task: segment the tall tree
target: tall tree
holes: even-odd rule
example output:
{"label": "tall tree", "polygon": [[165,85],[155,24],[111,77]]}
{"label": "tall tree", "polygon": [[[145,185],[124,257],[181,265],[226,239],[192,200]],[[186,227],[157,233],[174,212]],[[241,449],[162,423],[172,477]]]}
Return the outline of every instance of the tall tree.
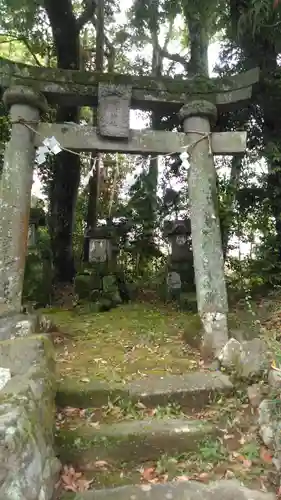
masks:
{"label": "tall tree", "polygon": [[278,66],[277,59],[281,43],[280,18],[280,8],[277,1],[274,8],[271,0],[261,0],[245,2],[244,0],[229,0],[229,22],[227,32],[228,37],[236,47],[236,53],[238,57],[238,64],[246,69],[257,66],[262,70],[262,84],[255,96],[255,103],[260,112],[260,121],[264,147],[263,152],[268,164],[267,193],[270,202],[272,214],[275,220],[276,240],[280,262],[281,260],[281,148],[280,137],[281,123],[280,90],[279,86],[280,70]]}
{"label": "tall tree", "polygon": [[[72,281],[75,271],[72,247],[72,236],[77,193],[80,180],[80,161],[79,157],[68,152],[64,151],[55,158],[50,186],[50,225],[56,281],[63,283]],[[96,5],[94,0],[88,0],[80,17],[76,18],[71,0],[44,0],[44,6],[49,18],[53,34],[58,68],[80,70],[80,32],[83,27],[93,16]],[[60,123],[67,122],[79,123],[79,110],[76,106],[70,107],[60,106],[57,111],[56,121]]]}

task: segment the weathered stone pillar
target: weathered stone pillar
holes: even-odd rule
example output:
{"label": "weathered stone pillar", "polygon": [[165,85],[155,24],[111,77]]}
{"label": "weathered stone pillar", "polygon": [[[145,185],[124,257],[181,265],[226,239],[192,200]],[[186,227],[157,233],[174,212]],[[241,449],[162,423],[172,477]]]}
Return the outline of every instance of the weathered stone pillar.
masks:
{"label": "weathered stone pillar", "polygon": [[0,316],[20,311],[28,235],[28,227],[35,152],[34,143],[34,132],[20,122],[21,118],[36,130],[41,111],[46,111],[47,103],[44,97],[30,88],[19,86],[15,86],[5,91],[3,98],[5,105],[9,108],[12,125],[10,140],[5,149],[4,164],[0,186]]}
{"label": "weathered stone pillar", "polygon": [[207,136],[210,132],[210,121],[216,121],[217,115],[217,110],[215,105],[208,101],[200,100],[184,105],[180,112],[180,116],[183,120],[184,130],[194,144],[190,149],[190,163],[188,184],[191,215],[192,241],[198,310],[204,329],[203,345],[205,353],[209,355],[218,353],[228,339],[227,317],[228,305],[224,273],[224,265],[220,227],[217,205],[216,175],[211,147]]}

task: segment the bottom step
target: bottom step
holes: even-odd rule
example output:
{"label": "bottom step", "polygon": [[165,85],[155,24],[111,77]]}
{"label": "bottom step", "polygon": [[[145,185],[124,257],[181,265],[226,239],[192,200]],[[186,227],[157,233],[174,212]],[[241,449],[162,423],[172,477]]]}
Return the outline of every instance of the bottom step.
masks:
{"label": "bottom step", "polygon": [[60,500],[276,500],[275,494],[271,493],[264,493],[260,491],[255,491],[242,486],[237,480],[223,480],[205,485],[194,481],[186,482],[169,483],[157,485],[149,485],[127,486],[113,489],[94,491],[90,491],[83,493],[64,493]]}

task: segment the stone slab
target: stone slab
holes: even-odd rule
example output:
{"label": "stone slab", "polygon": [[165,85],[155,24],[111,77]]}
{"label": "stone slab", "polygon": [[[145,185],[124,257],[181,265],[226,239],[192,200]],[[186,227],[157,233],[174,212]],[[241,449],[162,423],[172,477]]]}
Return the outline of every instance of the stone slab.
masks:
{"label": "stone slab", "polygon": [[38,369],[43,366],[51,371],[54,376],[55,372],[54,351],[52,343],[43,335],[35,335],[28,337],[23,337],[0,342],[0,366],[6,368],[10,368],[13,376],[18,376],[26,375],[30,370]]}
{"label": "stone slab", "polygon": [[17,314],[15,315],[11,315],[0,317],[0,341],[5,340],[12,339],[20,337],[26,337],[33,334],[39,330],[39,319],[38,315],[33,315]]}
{"label": "stone slab", "polygon": [[[37,148],[42,142],[42,137],[48,137],[55,136],[62,147],[77,151],[86,151],[117,152],[131,154],[135,154],[141,152],[145,154],[166,154],[180,152],[192,142],[185,133],[164,131],[156,131],[148,129],[129,131],[128,141],[112,139],[108,140],[99,135],[96,127],[75,125],[76,124],[61,124],[41,123],[38,128],[39,134],[35,139]],[[241,131],[239,132],[213,132],[211,140],[212,150],[214,154],[228,155],[235,154],[244,154],[246,147],[246,132]]]}
{"label": "stone slab", "polygon": [[163,454],[167,453],[174,455],[196,450],[204,438],[218,434],[217,426],[203,420],[174,419],[168,418],[160,419],[155,418],[142,420],[124,421],[112,424],[104,424],[97,428],[85,425],[78,426],[75,430],[58,429],[56,439],[58,454],[61,460],[68,463],[77,464],[81,467],[97,460],[103,460],[118,463],[121,457],[123,462],[138,463],[148,460],[156,460]]}
{"label": "stone slab", "polygon": [[124,385],[111,385],[104,382],[91,380],[87,383],[69,379],[59,382],[57,396],[57,404],[60,406],[69,406],[85,408],[90,407],[98,407],[107,404],[108,400],[113,400],[120,396],[123,400],[140,401],[148,407],[154,408],[158,405],[165,405],[169,403],[178,403],[184,408],[202,408],[211,398],[217,394],[230,394],[233,390],[233,386],[228,376],[218,371],[214,372],[195,372],[180,376],[172,375],[164,377],[150,376],[143,379],[134,381]]}
{"label": "stone slab", "polygon": [[111,385],[105,382],[93,379],[86,383],[75,379],[67,378],[61,381],[58,381],[56,400],[57,406],[62,407],[68,406],[81,408],[94,407],[100,407],[108,404],[108,400],[113,401],[120,397],[124,400],[129,400],[129,393],[124,386],[115,385]]}
{"label": "stone slab", "polygon": [[148,406],[156,407],[159,404],[167,404],[170,402],[180,403],[182,407],[191,408],[200,408],[209,402],[210,398],[216,394],[230,394],[233,390],[233,386],[228,376],[227,376],[218,371],[216,372],[195,372],[180,376],[172,376],[161,377],[151,376],[141,380],[132,382],[128,385],[129,389],[129,393],[132,399],[139,400]]}
{"label": "stone slab", "polygon": [[275,494],[252,490],[245,487],[236,480],[224,480],[220,481],[214,482],[205,485],[198,482],[191,481],[187,482],[178,482],[155,485],[146,485],[126,486],[113,489],[106,489],[98,491],[89,491],[84,493],[68,494],[63,495],[62,500],[273,500],[276,498]]}
{"label": "stone slab", "polygon": [[260,75],[259,68],[254,68],[248,71],[231,77],[208,79],[200,77],[191,79],[173,78],[158,78],[146,76],[138,76],[87,72],[71,70],[65,70],[54,68],[42,68],[11,61],[0,57],[0,87],[6,88],[13,84],[25,85],[33,87],[44,94],[50,104],[56,103],[83,106],[95,106],[97,102],[99,82],[107,82],[118,84],[132,85],[132,107],[136,109],[150,110],[155,109],[166,111],[179,111],[180,107],[187,102],[188,96],[195,95],[215,100],[220,110],[228,110],[233,107],[240,106],[241,100],[247,102],[252,96],[252,86],[258,84]]}
{"label": "stone slab", "polygon": [[60,464],[54,453],[53,444],[53,431],[55,411],[54,401],[55,391],[55,382],[53,348],[51,341],[44,336],[17,338],[0,342],[0,365],[9,368],[12,376],[0,392],[0,499],[11,500],[19,499],[26,500],[51,500],[60,468]]}
{"label": "stone slab", "polygon": [[98,99],[99,103],[98,110],[98,129],[101,136],[118,139],[128,139],[129,135],[130,114],[130,110],[132,89],[131,85],[116,85],[104,82],[100,82],[98,86]]}

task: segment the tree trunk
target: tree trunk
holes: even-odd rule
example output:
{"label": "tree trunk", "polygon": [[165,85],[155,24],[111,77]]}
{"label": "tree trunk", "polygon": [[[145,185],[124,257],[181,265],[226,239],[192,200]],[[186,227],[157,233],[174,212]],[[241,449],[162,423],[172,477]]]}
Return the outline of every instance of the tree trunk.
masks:
{"label": "tree trunk", "polygon": [[191,6],[186,0],[182,0],[183,11],[188,29],[189,40],[190,44],[190,59],[188,67],[189,76],[203,75],[208,77],[208,52],[209,40],[207,23],[200,11],[199,5],[195,7]]}
{"label": "tree trunk", "polygon": [[[86,235],[91,230],[95,229],[97,225],[99,212],[100,179],[100,162],[101,154],[97,153],[96,155],[92,154],[92,165],[95,164],[92,174],[89,180],[88,189],[88,199],[86,225]],[[97,5],[96,41],[96,58],[95,63],[96,71],[103,72],[104,60],[105,32],[104,34],[104,0],[98,0]],[[84,261],[88,261],[89,255],[89,238],[84,238]],[[93,112],[93,126],[97,126],[97,113]]]}
{"label": "tree trunk", "polygon": [[[50,190],[50,228],[55,276],[55,281],[61,283],[72,282],[75,273],[75,269],[72,246],[72,238],[76,201],[80,178],[80,157],[64,151],[55,157]],[[79,69],[80,57],[80,50],[79,31],[76,19],[73,12],[71,0],[45,0],[44,5],[48,15],[52,28],[56,51],[58,68],[67,69]],[[79,119],[79,111],[77,107],[58,107],[56,121],[60,123],[68,121],[77,123]]]}

